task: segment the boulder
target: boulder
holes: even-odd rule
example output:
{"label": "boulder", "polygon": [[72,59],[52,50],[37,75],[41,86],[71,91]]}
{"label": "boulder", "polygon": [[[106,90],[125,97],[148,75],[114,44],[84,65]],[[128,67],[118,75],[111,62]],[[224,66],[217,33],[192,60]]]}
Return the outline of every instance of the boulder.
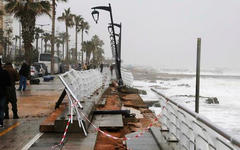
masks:
{"label": "boulder", "polygon": [[217,98],[218,97],[209,97],[211,98],[207,98],[206,101],[207,104],[219,104],[219,102]]}

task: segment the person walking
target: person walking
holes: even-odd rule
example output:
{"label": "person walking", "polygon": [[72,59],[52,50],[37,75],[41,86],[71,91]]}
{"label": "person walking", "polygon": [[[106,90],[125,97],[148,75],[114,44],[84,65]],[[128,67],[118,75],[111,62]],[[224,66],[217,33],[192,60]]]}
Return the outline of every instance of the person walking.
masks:
{"label": "person walking", "polygon": [[0,58],[0,128],[3,128],[4,112],[5,108],[6,96],[6,92],[7,94],[6,90],[8,86],[11,86],[10,78],[7,71],[3,70],[1,60]]}
{"label": "person walking", "polygon": [[104,66],[101,62],[100,67],[100,72],[102,73],[103,72],[103,68]]}
{"label": "person walking", "polygon": [[25,91],[26,87],[27,78],[29,75],[30,69],[28,65],[24,62],[21,67],[20,72],[19,70],[20,80],[20,85],[18,89],[18,91],[22,91],[21,90]]}
{"label": "person walking", "polygon": [[113,65],[110,65],[111,77],[113,74]]}
{"label": "person walking", "polygon": [[18,72],[14,69],[11,63],[6,63],[5,67],[4,68],[8,73],[10,77],[11,85],[12,86],[7,87],[7,91],[5,111],[5,117],[3,118],[8,119],[9,119],[9,110],[8,106],[9,102],[11,103],[12,107],[13,115],[13,119],[18,119],[19,117],[17,111],[18,113],[17,108],[17,100],[16,93],[15,82],[18,81],[19,81],[19,76]]}

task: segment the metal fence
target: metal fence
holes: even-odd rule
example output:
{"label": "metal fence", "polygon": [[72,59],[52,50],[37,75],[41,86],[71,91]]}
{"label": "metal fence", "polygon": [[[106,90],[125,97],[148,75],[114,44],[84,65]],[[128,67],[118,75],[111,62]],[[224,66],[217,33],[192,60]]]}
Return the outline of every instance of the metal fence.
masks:
{"label": "metal fence", "polygon": [[169,132],[179,140],[178,149],[181,150],[240,150],[240,141],[224,131],[224,130],[218,127],[206,118],[190,110],[186,107],[175,102],[165,96],[154,89],[151,90],[158,94],[161,99],[160,102],[162,109],[161,115],[160,119],[162,126],[166,126],[169,130]]}

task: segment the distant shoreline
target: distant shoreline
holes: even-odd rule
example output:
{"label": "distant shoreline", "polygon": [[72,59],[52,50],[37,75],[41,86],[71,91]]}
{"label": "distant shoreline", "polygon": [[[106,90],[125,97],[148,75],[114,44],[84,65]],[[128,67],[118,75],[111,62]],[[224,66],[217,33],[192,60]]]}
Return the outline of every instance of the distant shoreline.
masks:
{"label": "distant shoreline", "polygon": [[[148,80],[152,81],[157,80],[177,80],[181,78],[195,78],[195,74],[191,73],[177,72],[158,72],[154,70],[149,70],[145,68],[137,68],[133,67],[131,68],[127,68],[130,69],[133,74],[135,80]],[[240,79],[240,75],[222,74],[213,74],[209,73],[203,72],[202,71],[201,78],[208,78],[225,79]]]}

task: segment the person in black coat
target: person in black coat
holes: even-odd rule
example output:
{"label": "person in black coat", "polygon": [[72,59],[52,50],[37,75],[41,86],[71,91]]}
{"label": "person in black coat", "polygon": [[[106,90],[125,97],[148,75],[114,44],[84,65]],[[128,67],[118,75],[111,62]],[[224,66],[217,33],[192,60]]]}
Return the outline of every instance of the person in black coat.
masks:
{"label": "person in black coat", "polygon": [[6,99],[7,91],[7,87],[11,86],[10,76],[9,75],[7,71],[5,70],[3,70],[1,60],[0,58],[0,128],[4,127],[3,126],[4,114]]}
{"label": "person in black coat", "polygon": [[12,107],[13,115],[13,119],[17,119],[19,118],[18,115],[17,104],[17,100],[15,84],[16,81],[19,81],[19,75],[17,71],[13,68],[12,63],[8,62],[10,63],[6,63],[4,68],[8,73],[10,77],[11,83],[11,87],[10,85],[7,89],[6,104],[5,111],[5,115],[4,119],[9,119],[9,109],[8,104],[11,103]]}
{"label": "person in black coat", "polygon": [[24,62],[21,67],[20,72],[19,70],[20,80],[20,85],[18,89],[18,91],[21,91],[23,87],[23,91],[25,91],[26,87],[27,78],[28,78],[30,71],[30,69],[28,65]]}
{"label": "person in black coat", "polygon": [[102,74],[103,70],[104,65],[102,64],[100,64],[100,71]]}

